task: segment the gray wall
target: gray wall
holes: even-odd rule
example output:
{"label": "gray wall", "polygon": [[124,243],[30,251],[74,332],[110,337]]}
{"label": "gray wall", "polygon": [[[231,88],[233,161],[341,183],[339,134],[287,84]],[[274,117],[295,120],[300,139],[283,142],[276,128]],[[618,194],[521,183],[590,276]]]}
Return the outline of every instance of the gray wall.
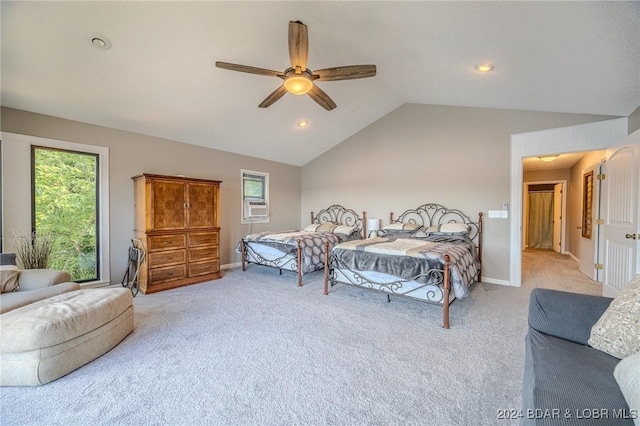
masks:
{"label": "gray wall", "polygon": [[[126,268],[127,252],[133,233],[133,185],[131,177],[143,173],[174,175],[181,174],[192,177],[222,180],[220,197],[221,239],[221,265],[238,262],[240,258],[235,252],[235,247],[240,238],[248,232],[248,225],[240,225],[241,203],[240,168],[270,173],[271,224],[252,224],[251,232],[269,229],[290,229],[299,226],[301,219],[301,167],[288,165],[148,136],[2,107],[1,121],[2,131],[109,148],[110,180],[110,232],[111,282],[120,282]],[[24,205],[24,200],[7,199],[6,191],[3,203],[5,211],[19,205]],[[27,205],[25,214],[29,216],[29,194],[26,194]],[[6,233],[13,225],[5,221],[4,226]],[[7,162],[16,161],[11,158],[2,158]]]}
{"label": "gray wall", "polygon": [[[271,224],[253,225],[252,231],[295,228],[308,223],[308,212],[336,203],[358,211],[366,210],[369,217],[380,217],[386,223],[390,211],[398,213],[426,202],[434,202],[462,210],[475,219],[478,213],[501,208],[504,201],[509,201],[510,141],[511,134],[605,120],[613,117],[592,115],[407,104],[392,112],[301,168],[157,138],[2,107],[2,131],[107,147],[110,149],[111,201],[111,280],[119,281],[126,266],[126,254],[133,227],[133,191],[130,177],[140,173],[178,174],[222,180],[221,192],[222,264],[236,262],[240,259],[234,251],[235,244],[249,229],[240,223],[240,168],[271,173]],[[509,222],[503,219],[485,219],[484,258],[483,276],[497,282],[509,282]],[[10,208],[11,200],[4,199],[4,209]]]}
{"label": "gray wall", "polygon": [[[610,119],[606,116],[426,105],[405,104],[306,165],[302,168],[302,210],[308,210],[312,204],[340,203],[357,211],[366,210],[369,217],[380,217],[386,222],[390,211],[398,213],[426,202],[436,202],[451,208],[458,208],[475,219],[478,212],[502,209],[502,203],[510,200],[510,134],[567,126]],[[510,239],[509,221],[504,219],[485,219],[483,246],[483,276],[490,281],[508,283]]]}
{"label": "gray wall", "polygon": [[628,127],[628,134],[630,134],[640,129],[640,106],[629,116]]}

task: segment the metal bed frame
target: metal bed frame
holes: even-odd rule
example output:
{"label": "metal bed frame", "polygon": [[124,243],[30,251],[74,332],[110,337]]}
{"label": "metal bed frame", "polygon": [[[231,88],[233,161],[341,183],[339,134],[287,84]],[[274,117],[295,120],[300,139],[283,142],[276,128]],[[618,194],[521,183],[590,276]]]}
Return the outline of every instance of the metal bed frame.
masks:
{"label": "metal bed frame", "polygon": [[[450,278],[451,271],[450,256],[444,254],[444,261],[441,269],[431,269],[410,279],[397,278],[389,281],[379,282],[368,279],[356,271],[352,270],[327,247],[325,254],[324,295],[329,295],[329,285],[345,284],[379,292],[386,293],[388,302],[391,295],[398,296],[433,304],[441,305],[443,309],[443,328],[450,329],[449,314],[449,306],[455,298],[451,299],[450,294],[451,285]],[[426,227],[448,223],[464,223],[470,226],[469,237],[476,246],[480,267],[476,276],[476,281],[481,277],[482,228],[483,212],[478,213],[478,221],[474,222],[466,215],[459,210],[449,209],[441,205],[433,203],[428,203],[402,213],[396,220],[390,212],[390,223],[410,223]],[[419,279],[424,280],[424,285],[404,293],[400,293],[404,283],[413,282]],[[428,286],[434,287],[438,290],[428,290],[427,299],[415,297],[411,294]],[[348,271],[349,275],[341,273],[339,279],[337,270]]]}
{"label": "metal bed frame", "polygon": [[[241,247],[242,270],[246,272],[247,264],[252,263],[263,266],[273,267],[278,269],[281,276],[283,269],[297,272],[298,280],[298,286],[302,286],[303,269],[302,267],[303,257],[302,242],[298,239],[295,247],[291,250],[296,252],[293,258],[290,252],[273,259],[267,259],[255,250],[252,246],[252,241],[245,238],[241,239],[240,243]],[[319,211],[317,215],[311,212],[311,224],[316,224],[331,223],[355,227],[360,232],[362,236],[366,236],[366,212],[362,211],[362,218],[353,210],[348,209],[340,205],[332,205]],[[327,248],[330,243],[326,243]],[[316,269],[322,269],[322,266]]]}

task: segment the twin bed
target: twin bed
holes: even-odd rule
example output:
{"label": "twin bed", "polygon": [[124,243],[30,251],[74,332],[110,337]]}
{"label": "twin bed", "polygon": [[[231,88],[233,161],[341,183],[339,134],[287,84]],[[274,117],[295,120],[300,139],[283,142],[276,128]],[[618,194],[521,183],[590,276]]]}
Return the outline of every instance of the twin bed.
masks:
{"label": "twin bed", "polygon": [[300,231],[252,234],[242,239],[239,244],[244,271],[248,262],[297,272],[300,287],[303,275],[324,268],[324,294],[329,294],[329,288],[339,284],[346,284],[393,295],[443,306],[443,328],[449,328],[449,305],[457,298],[468,297],[470,284],[480,279],[482,242],[482,212],[474,222],[461,211],[448,209],[439,204],[429,203],[404,212],[396,218],[390,213],[389,223],[372,238],[366,238],[366,211],[361,217],[352,210],[336,205],[320,211],[317,216],[311,215],[311,225]]}
{"label": "twin bed", "polygon": [[320,211],[315,216],[312,211],[310,225],[299,231],[265,232],[248,235],[240,240],[238,247],[242,258],[242,268],[244,272],[249,263],[276,268],[280,270],[281,275],[283,270],[297,272],[299,286],[302,286],[303,275],[325,267],[325,252],[340,243],[351,240],[360,239],[366,234],[366,211],[360,217],[355,211],[339,205],[333,205]]}

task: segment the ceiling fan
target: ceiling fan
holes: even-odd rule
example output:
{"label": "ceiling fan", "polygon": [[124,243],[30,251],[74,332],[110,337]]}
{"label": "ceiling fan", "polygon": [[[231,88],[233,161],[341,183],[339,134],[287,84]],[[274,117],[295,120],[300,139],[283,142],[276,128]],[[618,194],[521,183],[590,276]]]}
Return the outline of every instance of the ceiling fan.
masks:
{"label": "ceiling fan", "polygon": [[230,70],[280,78],[283,80],[283,84],[263,100],[259,107],[265,108],[270,106],[288,92],[299,95],[307,94],[316,102],[328,111],[336,108],[335,102],[321,89],[316,85],[314,81],[326,81],[345,80],[372,77],[376,75],[376,65],[357,65],[328,68],[312,71],[307,68],[308,50],[308,34],[306,25],[299,21],[290,21],[288,31],[288,41],[291,66],[282,72],[249,66],[223,62],[216,62],[216,67]]}

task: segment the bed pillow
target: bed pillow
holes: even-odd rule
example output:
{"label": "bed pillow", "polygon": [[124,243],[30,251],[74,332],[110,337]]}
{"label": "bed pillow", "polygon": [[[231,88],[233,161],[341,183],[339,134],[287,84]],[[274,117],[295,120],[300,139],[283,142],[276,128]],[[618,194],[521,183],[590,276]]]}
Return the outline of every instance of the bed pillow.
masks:
{"label": "bed pillow", "polygon": [[317,228],[321,225],[319,224],[309,224],[311,225],[307,225],[303,230],[303,231],[308,232],[316,232]]}
{"label": "bed pillow", "polygon": [[468,234],[470,230],[469,224],[459,223],[446,223],[443,224],[431,226],[425,229],[424,232],[432,234]]}
{"label": "bed pillow", "polygon": [[595,348],[621,359],[640,351],[640,308],[640,275],[636,275],[611,303],[607,309],[592,328],[588,344]]}
{"label": "bed pillow", "polygon": [[326,222],[321,224],[316,228],[316,232],[333,232],[333,231],[338,225],[335,224],[330,222]]}
{"label": "bed pillow", "polygon": [[18,269],[16,263],[16,254],[12,253],[2,253],[0,256],[0,293],[6,293],[16,291],[18,288],[18,280],[20,271]]}
{"label": "bed pillow", "polygon": [[338,225],[331,231],[335,234],[339,234],[348,236],[358,230],[354,227],[345,225]]}
{"label": "bed pillow", "polygon": [[[617,364],[614,370],[614,376],[627,403],[631,411],[638,413],[640,413],[640,352],[636,352],[635,354],[625,358]],[[634,420],[636,426],[640,426],[640,417],[636,417]]]}
{"label": "bed pillow", "polygon": [[413,233],[417,230],[421,228],[421,226],[417,224],[413,223],[394,222],[388,225],[383,226],[379,232],[379,235],[385,236],[386,235],[394,235],[396,236],[401,235],[409,235]]}
{"label": "bed pillow", "polygon": [[410,231],[414,231],[420,228],[421,226],[417,224],[413,223],[394,222],[388,225],[383,226],[381,230],[397,230]]}

